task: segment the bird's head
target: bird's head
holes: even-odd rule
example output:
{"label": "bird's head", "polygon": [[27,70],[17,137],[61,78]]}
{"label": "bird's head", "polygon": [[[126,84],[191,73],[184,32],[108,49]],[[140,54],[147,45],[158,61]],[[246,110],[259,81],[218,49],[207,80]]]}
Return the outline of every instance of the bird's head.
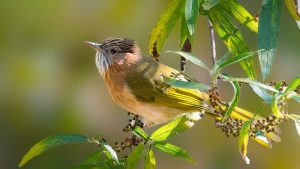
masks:
{"label": "bird's head", "polygon": [[140,50],[138,46],[136,44],[134,40],[126,38],[121,38],[111,37],[106,39],[99,43],[91,42],[84,42],[88,45],[96,50],[96,64],[98,69],[102,76],[106,74],[108,70],[113,69],[121,70],[124,69],[128,69],[128,67],[141,59]]}

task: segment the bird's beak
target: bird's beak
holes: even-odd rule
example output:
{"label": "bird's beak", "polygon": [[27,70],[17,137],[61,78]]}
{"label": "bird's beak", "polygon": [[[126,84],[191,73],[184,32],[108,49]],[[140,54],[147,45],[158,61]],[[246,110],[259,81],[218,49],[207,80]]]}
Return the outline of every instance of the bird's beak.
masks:
{"label": "bird's beak", "polygon": [[90,47],[94,48],[95,50],[99,50],[100,49],[99,45],[100,47],[100,44],[94,42],[84,41],[84,43],[88,45]]}

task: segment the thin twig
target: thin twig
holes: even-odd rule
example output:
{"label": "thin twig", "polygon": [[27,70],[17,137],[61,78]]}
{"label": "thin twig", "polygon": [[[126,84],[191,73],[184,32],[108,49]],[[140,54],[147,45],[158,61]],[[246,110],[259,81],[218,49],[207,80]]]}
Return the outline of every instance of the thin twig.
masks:
{"label": "thin twig", "polygon": [[213,65],[215,64],[217,59],[216,58],[216,47],[215,38],[214,31],[212,23],[208,20],[210,33],[211,44],[212,50],[212,54],[211,58],[212,58]]}

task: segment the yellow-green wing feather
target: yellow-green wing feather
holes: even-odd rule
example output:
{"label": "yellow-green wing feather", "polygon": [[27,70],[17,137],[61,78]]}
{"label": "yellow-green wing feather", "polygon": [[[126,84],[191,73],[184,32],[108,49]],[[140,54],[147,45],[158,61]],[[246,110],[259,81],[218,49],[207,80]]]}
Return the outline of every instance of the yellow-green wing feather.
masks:
{"label": "yellow-green wing feather", "polygon": [[152,102],[152,103],[166,106],[181,109],[188,112],[199,111],[203,109],[203,100],[207,99],[207,95],[197,90],[174,87],[167,84],[163,81],[163,75],[172,78],[176,78],[182,80],[190,81],[194,81],[193,79],[182,73],[172,68],[165,65],[159,63],[150,59],[144,59],[133,66],[126,78],[126,81],[128,86],[139,101],[146,102]]}

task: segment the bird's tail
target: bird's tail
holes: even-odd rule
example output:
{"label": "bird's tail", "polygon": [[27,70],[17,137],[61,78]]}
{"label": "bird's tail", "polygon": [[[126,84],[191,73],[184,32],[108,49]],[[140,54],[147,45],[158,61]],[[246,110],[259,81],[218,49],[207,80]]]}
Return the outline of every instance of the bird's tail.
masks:
{"label": "bird's tail", "polygon": [[[257,134],[252,135],[252,138],[259,143],[267,147],[271,148],[272,144],[270,143],[275,142],[280,142],[281,140],[280,136],[279,135],[281,132],[280,128],[276,125],[277,123],[276,118],[272,116],[271,116],[264,118],[260,116],[254,114],[248,111],[238,107],[236,107],[230,116],[235,120],[233,122],[239,123],[237,122],[242,121],[247,121],[253,119],[253,125],[252,125]],[[216,117],[216,119],[221,121],[222,120],[220,117]],[[258,133],[263,133],[264,137],[260,134]],[[228,132],[232,131],[230,128]],[[226,107],[224,106],[223,110]],[[242,126],[238,126],[236,127],[240,127]],[[226,131],[226,127],[224,130]]]}

